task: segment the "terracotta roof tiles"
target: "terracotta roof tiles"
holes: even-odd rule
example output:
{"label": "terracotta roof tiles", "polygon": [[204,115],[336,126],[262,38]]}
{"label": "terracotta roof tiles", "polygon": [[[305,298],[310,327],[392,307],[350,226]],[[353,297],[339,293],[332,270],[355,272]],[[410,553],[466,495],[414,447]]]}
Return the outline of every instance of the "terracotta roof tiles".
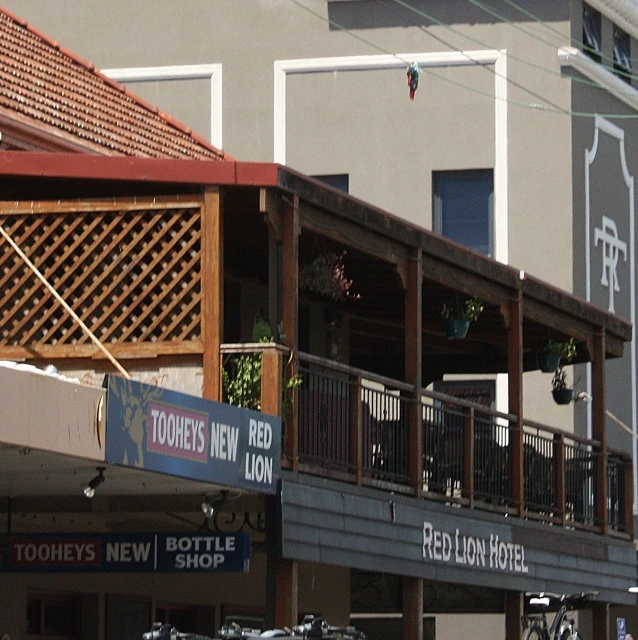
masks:
{"label": "terracotta roof tiles", "polygon": [[0,8],[0,114],[18,120],[24,124],[79,144],[91,153],[117,155],[224,160],[224,154],[205,140],[129,91],[125,87],[101,74],[92,64],[82,60],[4,9]]}

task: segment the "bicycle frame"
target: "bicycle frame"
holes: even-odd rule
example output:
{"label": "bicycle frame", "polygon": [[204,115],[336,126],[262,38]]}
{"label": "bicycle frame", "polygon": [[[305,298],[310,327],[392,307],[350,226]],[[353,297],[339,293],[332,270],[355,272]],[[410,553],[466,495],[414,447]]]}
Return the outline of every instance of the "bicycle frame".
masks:
{"label": "bicycle frame", "polygon": [[[574,620],[566,614],[579,605],[596,598],[598,594],[594,592],[584,592],[576,595],[562,595],[541,593],[537,594],[526,593],[529,598],[529,605],[541,607],[541,612],[524,615],[523,622],[526,629],[534,625],[540,627],[547,640],[560,640],[564,633],[568,630],[569,637],[576,636],[577,632],[574,626]],[[548,626],[547,620],[547,609],[552,601],[561,603],[552,623]]]}

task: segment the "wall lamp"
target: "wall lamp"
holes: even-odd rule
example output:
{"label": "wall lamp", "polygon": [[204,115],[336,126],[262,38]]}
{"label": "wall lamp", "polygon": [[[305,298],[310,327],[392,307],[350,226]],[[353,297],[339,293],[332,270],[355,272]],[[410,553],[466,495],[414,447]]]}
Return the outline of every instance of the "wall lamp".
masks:
{"label": "wall lamp", "polygon": [[207,519],[213,517],[215,511],[224,505],[228,502],[228,498],[229,490],[221,490],[221,498],[211,502],[208,498],[201,505],[201,509]]}
{"label": "wall lamp", "polygon": [[83,490],[84,494],[87,498],[91,498],[94,496],[96,488],[105,481],[104,472],[106,467],[97,467],[98,475],[92,478]]}

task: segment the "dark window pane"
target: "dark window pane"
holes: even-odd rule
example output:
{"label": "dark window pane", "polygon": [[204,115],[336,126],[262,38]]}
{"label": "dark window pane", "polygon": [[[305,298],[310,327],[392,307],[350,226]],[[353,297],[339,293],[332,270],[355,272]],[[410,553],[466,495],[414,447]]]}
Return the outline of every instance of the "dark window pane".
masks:
{"label": "dark window pane", "polygon": [[493,190],[493,170],[471,170],[469,171],[457,171],[435,172],[433,176],[433,190],[434,230],[446,237],[487,255],[492,255],[493,235],[492,224]]}
{"label": "dark window pane", "polygon": [[343,191],[349,194],[349,174],[329,174],[325,175],[317,175],[311,176],[321,181],[330,186]]}
{"label": "dark window pane", "polygon": [[583,52],[595,61],[600,63],[601,59],[600,53],[601,51],[601,14],[587,5],[583,3]]}
{"label": "dark window pane", "polygon": [[615,26],[614,29],[614,69],[619,77],[628,83],[632,83],[630,75],[632,71],[632,67],[630,53],[630,36],[621,29]]}

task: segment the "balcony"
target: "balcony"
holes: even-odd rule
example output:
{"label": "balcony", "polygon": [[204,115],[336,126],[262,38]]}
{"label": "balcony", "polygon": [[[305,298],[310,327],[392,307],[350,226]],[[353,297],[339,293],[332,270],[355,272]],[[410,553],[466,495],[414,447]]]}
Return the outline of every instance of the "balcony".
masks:
{"label": "balcony", "polygon": [[[603,453],[600,442],[507,414],[444,393],[422,390],[418,396],[413,385],[305,353],[298,353],[298,370],[302,383],[292,391],[291,402],[284,403],[285,363],[290,363],[289,351],[277,344],[222,344],[225,365],[230,372],[238,355],[262,353],[263,373],[260,386],[254,389],[255,408],[281,415],[283,404],[288,404],[284,418],[282,466],[305,473],[437,501],[463,508],[474,508],[536,520],[547,524],[627,537],[632,536],[632,463],[629,455],[608,449]],[[516,474],[515,435],[522,429],[523,446],[523,478],[522,499],[517,499],[513,479]],[[598,474],[603,454],[606,460],[606,490],[601,495]],[[416,441],[421,443],[419,456],[411,452],[412,425],[416,425]]]}

